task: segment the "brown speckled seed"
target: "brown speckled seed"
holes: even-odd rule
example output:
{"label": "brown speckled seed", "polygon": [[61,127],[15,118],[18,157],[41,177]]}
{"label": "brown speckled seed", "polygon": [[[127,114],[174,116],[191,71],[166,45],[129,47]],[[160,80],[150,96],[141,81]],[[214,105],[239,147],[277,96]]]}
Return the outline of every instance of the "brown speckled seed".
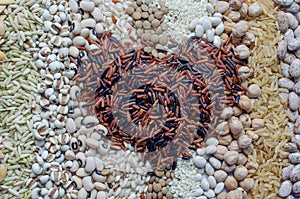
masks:
{"label": "brown speckled seed", "polygon": [[156,170],[155,173],[157,177],[162,177],[164,175],[164,171],[158,170]]}
{"label": "brown speckled seed", "polygon": [[153,190],[157,193],[161,191],[161,189],[162,189],[160,184],[158,183],[154,183],[153,186]]}
{"label": "brown speckled seed", "polygon": [[153,13],[153,8],[150,7],[148,10],[148,13],[151,14]]}
{"label": "brown speckled seed", "polygon": [[155,19],[154,15],[152,14],[150,14],[148,18],[148,21],[151,22]]}
{"label": "brown speckled seed", "polygon": [[132,16],[133,18],[133,19],[137,20],[141,19],[141,13],[136,11],[137,12],[134,12]]}
{"label": "brown speckled seed", "polygon": [[144,5],[141,5],[142,12],[143,11],[147,12],[149,9],[147,5],[143,4]]}
{"label": "brown speckled seed", "polygon": [[238,22],[240,19],[240,13],[237,11],[230,11],[227,17],[230,19],[234,22]]}
{"label": "brown speckled seed", "polygon": [[159,42],[159,36],[157,34],[153,34],[151,37],[151,42],[155,43],[155,44]]}
{"label": "brown speckled seed", "polygon": [[141,20],[137,20],[136,22],[135,20],[135,27],[137,28],[141,28],[143,26],[143,22]]}
{"label": "brown speckled seed", "polygon": [[153,13],[157,12],[159,9],[157,7],[153,7]]}
{"label": "brown speckled seed", "polygon": [[159,10],[155,12],[154,15],[156,19],[162,19],[163,15],[164,15],[162,11]]}
{"label": "brown speckled seed", "polygon": [[162,199],[163,197],[163,196],[162,192],[159,192],[158,195],[158,199]]}
{"label": "brown speckled seed", "polygon": [[168,191],[168,188],[167,187],[163,187],[162,189],[162,193],[165,195]]}
{"label": "brown speckled seed", "polygon": [[144,21],[143,23],[143,27],[146,29],[150,29],[151,27],[151,25],[149,21]]}
{"label": "brown speckled seed", "polygon": [[134,13],[134,8],[130,6],[126,9],[126,14],[131,15]]}
{"label": "brown speckled seed", "polygon": [[162,187],[166,186],[166,181],[164,179],[160,179],[159,182],[159,183]]}
{"label": "brown speckled seed", "polygon": [[[164,50],[165,48],[165,47],[159,44],[158,43],[155,47],[155,49],[156,49],[159,50],[157,49]],[[159,52],[159,55],[164,54],[161,52]]]}
{"label": "brown speckled seed", "polygon": [[158,57],[158,53],[156,49],[152,49],[152,51],[151,52],[154,57]]}
{"label": "brown speckled seed", "polygon": [[166,177],[169,178],[170,178],[171,174],[170,171],[167,171],[166,173]]}
{"label": "brown speckled seed", "polygon": [[163,32],[161,28],[162,27],[158,27],[157,29],[156,27],[156,34],[160,35],[160,34],[164,33]]}
{"label": "brown speckled seed", "polygon": [[136,2],[133,2],[131,6],[135,9],[139,7],[138,6]]}
{"label": "brown speckled seed", "polygon": [[148,12],[143,12],[142,11],[141,16],[143,19],[147,19],[149,16]]}
{"label": "brown speckled seed", "polygon": [[158,183],[160,179],[159,177],[156,177],[155,180],[156,183]]}
{"label": "brown speckled seed", "polygon": [[172,193],[168,191],[166,195],[167,199],[172,199],[173,197]]}
{"label": "brown speckled seed", "polygon": [[168,42],[168,37],[166,35],[162,35],[161,37],[160,35],[159,43],[162,45],[166,45]]}
{"label": "brown speckled seed", "polygon": [[141,38],[143,33],[144,33],[143,29],[137,29],[136,33],[138,37],[140,37]]}
{"label": "brown speckled seed", "polygon": [[142,35],[142,39],[146,41],[150,41],[151,39],[151,34],[149,33],[145,33]]}
{"label": "brown speckled seed", "polygon": [[160,10],[164,13],[162,14],[167,14],[169,11],[169,9],[163,6]]}
{"label": "brown speckled seed", "polygon": [[165,171],[165,167],[160,165],[160,166],[157,167],[156,170],[161,171]]}
{"label": "brown speckled seed", "polygon": [[161,26],[160,26],[163,31],[165,31],[169,28],[168,27],[167,23],[162,23]]}
{"label": "brown speckled seed", "polygon": [[158,19],[154,19],[151,21],[152,27],[154,27],[155,28],[159,26],[160,25],[160,21]]}
{"label": "brown speckled seed", "polygon": [[135,9],[135,11],[141,13],[142,11],[143,10],[139,7]]}

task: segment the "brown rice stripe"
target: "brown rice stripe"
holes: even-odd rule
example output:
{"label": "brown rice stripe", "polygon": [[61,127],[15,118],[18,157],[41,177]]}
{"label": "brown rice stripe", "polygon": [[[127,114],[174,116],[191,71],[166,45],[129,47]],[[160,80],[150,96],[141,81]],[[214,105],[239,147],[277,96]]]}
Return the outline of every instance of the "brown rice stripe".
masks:
{"label": "brown rice stripe", "polygon": [[[290,140],[290,134],[287,127],[288,119],[285,109],[287,108],[287,103],[280,100],[279,95],[280,92],[286,92],[285,90],[278,88],[278,80],[281,76],[280,65],[277,56],[277,44],[280,40],[280,34],[276,22],[276,18],[278,7],[275,7],[273,0],[262,0],[257,1],[263,8],[264,14],[254,19],[250,17],[248,20],[251,25],[250,32],[256,36],[255,44],[251,49],[251,56],[249,63],[253,70],[253,78],[249,79],[250,84],[255,83],[261,86],[262,90],[262,96],[256,101],[254,110],[250,115],[252,119],[257,118],[263,118],[265,122],[265,128],[261,129],[255,132],[261,137],[255,142],[255,147],[252,155],[249,156],[249,160],[258,163],[258,170],[250,170],[248,177],[254,178],[255,182],[254,188],[250,193],[250,198],[262,198],[266,199],[271,198],[280,198],[277,194],[280,187],[281,173],[281,169],[288,165],[288,153],[284,151],[283,146]],[[247,0],[246,2],[248,5],[255,2],[254,0]]]}

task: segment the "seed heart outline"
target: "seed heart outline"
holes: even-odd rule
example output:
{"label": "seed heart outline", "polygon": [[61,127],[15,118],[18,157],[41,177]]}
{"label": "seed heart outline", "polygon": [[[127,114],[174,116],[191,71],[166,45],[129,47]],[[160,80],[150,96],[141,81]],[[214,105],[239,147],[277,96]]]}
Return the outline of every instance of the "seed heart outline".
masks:
{"label": "seed heart outline", "polygon": [[[85,55],[87,61],[84,67],[81,59],[74,60],[80,68],[84,68],[88,65],[99,70],[98,74],[91,75],[91,72],[81,74],[81,80],[89,80],[85,83],[94,89],[89,89],[89,95],[95,95],[94,101],[95,107],[100,106],[102,107],[95,112],[101,123],[104,122],[110,133],[108,135],[113,144],[117,144],[121,149],[126,149],[122,142],[125,141],[129,144],[135,146],[138,140],[131,137],[125,132],[123,132],[116,128],[117,124],[114,120],[114,112],[103,112],[107,103],[110,110],[115,98],[112,94],[120,95],[124,91],[116,89],[112,93],[111,89],[120,83],[120,79],[129,71],[140,66],[142,64],[168,66],[167,68],[176,68],[177,73],[181,73],[189,77],[185,81],[193,87],[198,87],[202,90],[192,94],[199,98],[199,104],[193,107],[193,112],[198,114],[200,121],[204,122],[207,114],[212,122],[205,127],[198,122],[198,126],[194,131],[198,134],[198,139],[192,136],[186,135],[185,139],[180,138],[171,140],[178,147],[171,147],[167,145],[165,147],[168,151],[178,150],[183,152],[187,147],[194,148],[199,148],[203,142],[203,138],[199,138],[208,135],[212,135],[214,131],[214,126],[222,120],[219,116],[226,103],[237,103],[232,99],[237,99],[240,94],[235,93],[230,102],[226,101],[228,97],[224,92],[224,88],[238,87],[240,93],[244,90],[237,84],[236,77],[231,74],[236,73],[235,64],[236,60],[233,61],[229,58],[225,58],[225,64],[216,66],[212,60],[216,59],[217,52],[219,53],[218,57],[224,59],[219,52],[224,51],[230,55],[231,46],[216,51],[213,47],[194,38],[189,38],[187,46],[180,45],[180,52],[172,53],[161,59],[156,58],[142,50],[142,48],[137,48],[133,50],[127,50],[131,48],[124,48],[124,44],[120,44],[116,39],[111,36],[111,32],[98,35],[99,40],[95,43],[102,48],[102,54],[91,51],[83,54],[82,59]],[[162,153],[168,160],[173,162],[175,156],[179,156],[181,154],[171,155],[165,152],[163,152],[157,155],[146,158],[151,162],[162,163],[163,160]],[[139,139],[147,147],[154,143],[144,138]],[[212,103],[208,104],[203,97],[212,97]],[[191,70],[197,76],[204,75],[204,77],[193,77]],[[194,145],[190,145],[181,141],[187,140]],[[122,110],[125,117],[132,117]],[[218,106],[217,114],[213,113],[216,106]],[[110,46],[109,50],[103,50],[105,46]],[[197,50],[193,49],[191,45],[198,46]],[[198,72],[194,72],[196,67],[199,67]],[[178,81],[184,78],[177,76]],[[147,151],[150,152],[146,156],[153,152],[152,150]],[[129,93],[136,88],[131,88]],[[169,101],[167,96],[164,101]],[[198,55],[199,52],[205,55]],[[189,119],[185,118],[184,123]],[[144,73],[149,72],[145,69]],[[235,78],[233,81],[229,78]],[[138,75],[143,73],[140,71]],[[97,96],[97,92],[101,97]],[[128,127],[126,124],[124,129]],[[141,85],[136,85],[137,88]],[[160,142],[165,145],[163,141]],[[226,75],[230,73],[230,76]]]}

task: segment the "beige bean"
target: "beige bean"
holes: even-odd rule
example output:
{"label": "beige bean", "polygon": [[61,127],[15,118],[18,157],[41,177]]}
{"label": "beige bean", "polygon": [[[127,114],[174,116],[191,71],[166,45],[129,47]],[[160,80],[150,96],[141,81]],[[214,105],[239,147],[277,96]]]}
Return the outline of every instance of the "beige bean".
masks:
{"label": "beige bean", "polygon": [[252,139],[247,135],[241,135],[238,139],[238,144],[241,148],[245,148],[249,147],[252,141]]}
{"label": "beige bean", "polygon": [[226,162],[227,163],[230,165],[231,165],[235,164],[238,160],[239,156],[239,153],[236,151],[229,151],[224,154],[224,159]]}
{"label": "beige bean", "polygon": [[240,98],[238,105],[241,109],[246,110],[248,110],[250,107],[250,100],[246,95],[242,95]]}
{"label": "beige bean", "polygon": [[240,181],[245,179],[248,174],[248,169],[245,167],[241,165],[239,165],[239,167],[238,165],[234,171],[234,176],[236,180]]}
{"label": "beige bean", "polygon": [[227,191],[229,191],[233,190],[237,188],[238,184],[237,180],[232,176],[228,176],[225,181],[224,184]]}
{"label": "beige bean", "polygon": [[256,98],[260,96],[261,95],[261,91],[260,87],[256,84],[253,84],[249,86],[247,90],[247,96],[251,98]]}
{"label": "beige bean", "polygon": [[214,154],[215,157],[220,160],[223,160],[224,156],[225,153],[229,151],[228,150],[227,147],[220,145],[218,145],[217,148],[217,150]]}
{"label": "beige bean", "polygon": [[263,128],[265,124],[264,125],[264,120],[262,119],[253,119],[252,122],[252,127],[256,130]]}
{"label": "beige bean", "polygon": [[255,181],[254,183],[254,179],[250,178],[245,178],[244,180],[239,183],[239,184],[244,190],[248,192],[249,191],[253,189]]}
{"label": "beige bean", "polygon": [[243,125],[240,120],[234,117],[232,117],[229,123],[229,127],[232,134],[236,135],[240,133],[243,129]]}

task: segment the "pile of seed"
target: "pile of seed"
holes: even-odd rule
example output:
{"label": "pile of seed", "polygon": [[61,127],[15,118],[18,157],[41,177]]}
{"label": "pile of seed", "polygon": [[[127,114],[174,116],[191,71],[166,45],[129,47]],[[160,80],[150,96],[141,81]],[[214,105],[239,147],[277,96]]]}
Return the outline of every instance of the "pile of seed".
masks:
{"label": "pile of seed", "polygon": [[[250,170],[257,168],[258,165],[251,161],[247,161],[247,157],[252,151],[253,147],[252,142],[258,139],[257,135],[251,131],[245,131],[251,127],[257,129],[265,127],[262,119],[251,120],[250,116],[245,112],[249,111],[250,101],[248,97],[244,96],[243,99],[237,106],[225,108],[221,116],[225,121],[221,123],[216,127],[216,131],[218,139],[214,138],[208,138],[206,141],[206,147],[197,149],[197,153],[192,160],[194,165],[199,169],[197,173],[193,173],[193,169],[188,169],[179,163],[176,171],[175,172],[175,177],[181,179],[174,185],[178,187],[174,190],[178,194],[191,194],[195,197],[203,197],[214,198],[216,195],[218,198],[245,197],[246,193],[252,190],[254,186],[254,180],[246,177]],[[180,187],[182,183],[189,183],[190,181],[186,182],[185,178],[193,178],[190,176],[194,176],[193,182],[194,182],[200,186],[193,187],[193,185]],[[247,93],[251,98],[260,96],[260,90],[256,87],[255,92]],[[193,193],[187,193],[192,189]],[[248,104],[248,108],[244,105]],[[248,88],[248,91],[253,89]]]}
{"label": "pile of seed", "polygon": [[72,174],[67,170],[72,164],[65,159],[65,153],[69,148],[69,143],[71,139],[70,133],[66,131],[65,125],[67,120],[68,106],[70,99],[70,87],[69,82],[75,73],[74,69],[69,67],[68,48],[72,41],[69,37],[70,35],[68,22],[69,18],[69,4],[65,1],[44,1],[39,4],[42,10],[39,17],[40,26],[39,29],[42,33],[39,37],[35,37],[35,43],[39,48],[38,52],[34,58],[34,63],[39,74],[38,83],[36,87],[37,91],[35,98],[36,103],[33,110],[34,115],[32,116],[33,127],[32,131],[35,139],[35,149],[32,153],[32,160],[34,163],[31,168],[32,172],[26,184],[28,189],[31,189],[31,198],[47,197],[50,198],[68,197],[73,189],[70,178]]}
{"label": "pile of seed", "polygon": [[133,26],[137,29],[136,32],[138,38],[147,43],[151,46],[155,46],[157,44],[164,46],[168,43],[169,39],[167,35],[163,33],[168,29],[168,25],[164,21],[164,16],[170,11],[164,6],[151,6],[145,2],[144,4],[141,0],[137,0],[130,5],[126,10],[126,13],[133,18]]}
{"label": "pile of seed", "polygon": [[[165,6],[169,9],[169,13],[165,16],[165,20],[169,27],[167,31],[171,36],[175,40],[180,42],[190,36],[193,36],[190,34],[189,25],[192,20],[203,16],[206,14],[206,7],[207,1],[205,0],[199,1],[189,0],[185,1],[181,0],[170,0],[172,1],[167,1],[165,2]],[[154,6],[155,5],[159,5],[159,1],[153,1]]]}
{"label": "pile of seed", "polygon": [[260,16],[263,12],[262,8],[259,3],[255,2],[256,3],[247,4],[247,3],[240,0],[230,0],[229,3],[223,1],[219,1],[216,5],[216,10],[219,10],[219,12],[223,13],[224,11],[223,16],[226,21],[224,22],[225,28],[224,30],[226,34],[231,33],[231,32],[233,28],[235,29],[232,33],[234,38],[233,43],[235,44],[242,43],[250,47],[250,43],[254,42],[254,38],[253,35],[248,32],[247,31],[248,27],[245,25],[245,21],[244,20],[248,17],[256,18],[256,17]]}
{"label": "pile of seed", "polygon": [[[148,186],[147,193],[145,198],[147,199],[162,198],[172,199],[173,197],[172,193],[169,191],[169,187],[168,186],[174,177],[174,172],[172,171],[170,166],[169,165],[165,167],[161,166],[159,166],[157,167],[154,172],[148,172],[148,173],[151,177],[149,181]],[[175,164],[173,168],[175,169]],[[173,163],[176,164],[176,163],[177,162]]]}
{"label": "pile of seed", "polygon": [[86,38],[88,37],[93,38],[94,35],[103,33],[105,31],[111,31],[113,35],[127,44],[131,44],[134,42],[129,38],[136,38],[136,30],[131,26],[132,19],[129,15],[125,13],[127,8],[133,2],[124,0],[116,1],[105,0],[101,1],[92,1],[86,0],[80,1],[74,0],[70,0],[69,5],[70,5],[71,17],[72,24],[71,25],[71,34],[73,41],[74,46],[83,46],[88,49]]}
{"label": "pile of seed", "polygon": [[[32,112],[36,104],[34,100],[34,96],[37,91],[36,87],[38,82],[37,80],[39,76],[36,65],[32,61],[37,55],[40,49],[35,43],[35,39],[41,36],[44,32],[40,31],[42,24],[39,18],[42,12],[40,6],[34,1],[16,1],[16,2],[4,0],[0,2],[0,8],[3,12],[3,5],[9,4],[4,11],[5,15],[1,15],[1,21],[5,18],[4,23],[1,22],[1,45],[0,50],[7,55],[7,62],[4,62],[0,74],[0,88],[1,92],[0,107],[1,116],[0,121],[0,145],[1,155],[0,160],[3,165],[1,167],[1,183],[0,187],[1,195],[5,198],[17,197],[18,198],[30,198],[30,194],[25,183],[31,173],[31,169],[32,162],[30,157],[33,153],[34,147],[34,142],[32,134],[33,128],[32,118],[33,114]],[[3,55],[1,52],[1,59],[3,59]],[[2,31],[6,29],[5,33]]]}
{"label": "pile of seed", "polygon": [[[247,130],[251,128],[259,129],[264,127],[264,123],[263,120],[251,120],[251,119],[248,113],[253,107],[249,98],[245,95],[244,101],[239,103],[237,108],[237,106],[225,108],[221,116],[225,121],[217,126],[217,131],[219,139],[219,143],[216,148],[215,152],[213,156],[220,161],[221,167],[221,171],[216,171],[213,175],[224,175],[224,184],[226,192],[221,192],[218,196],[218,198],[230,198],[234,196],[241,197],[247,192],[254,188],[254,183],[253,179],[247,177],[250,170],[256,170],[257,164],[247,160],[247,156],[251,153],[254,147],[252,141],[258,140],[258,136],[254,132]],[[260,89],[257,89],[252,97],[252,98],[259,97],[260,93]],[[248,108],[243,106],[247,104]],[[252,96],[247,92],[248,96]],[[248,92],[251,88],[249,86]]]}
{"label": "pile of seed", "polygon": [[[146,176],[146,173],[151,170],[150,164],[144,165],[141,161],[141,155],[134,152],[128,151],[124,151],[112,146],[105,136],[107,133],[107,129],[103,126],[99,124],[98,119],[94,116],[90,116],[78,115],[77,108],[73,110],[77,113],[72,115],[73,118],[69,118],[67,122],[67,127],[68,131],[74,131],[73,136],[70,142],[70,149],[65,152],[66,156],[65,156],[68,161],[69,169],[72,174],[70,177],[72,181],[72,186],[77,190],[73,190],[69,195],[72,197],[76,196],[83,199],[88,197],[95,198],[117,197],[133,199],[142,196],[147,189],[146,183],[150,180],[150,176]],[[85,109],[84,107],[80,107],[81,111]],[[88,113],[86,109],[84,113]]]}
{"label": "pile of seed", "polygon": [[[177,41],[182,41],[185,37],[194,36],[200,38],[204,38],[211,42],[218,47],[221,45],[222,41],[220,36],[224,31],[224,25],[222,21],[222,15],[225,11],[229,9],[229,5],[224,7],[226,8],[220,7],[220,9],[215,8],[215,3],[208,3],[207,1],[203,0],[199,2],[197,1],[189,1],[176,0],[172,1],[166,1],[165,6],[171,11],[165,16],[166,22],[170,28],[166,31]],[[223,2],[224,4],[228,4],[227,2]]]}
{"label": "pile of seed", "polygon": [[[258,168],[258,166],[255,162],[247,160],[247,156],[251,154],[254,147],[252,142],[258,140],[258,136],[252,131],[258,130],[264,127],[264,121],[261,119],[251,119],[249,113],[251,113],[254,107],[254,100],[262,94],[259,85],[252,83],[249,87],[246,79],[251,76],[251,69],[244,64],[239,66],[237,72],[240,83],[246,88],[247,95],[240,96],[237,106],[231,103],[231,107],[226,107],[220,116],[226,121],[220,122],[216,129],[216,131],[219,141],[217,141],[216,146],[211,146],[201,149],[197,149],[197,155],[193,157],[193,162],[196,167],[200,168],[197,178],[200,188],[194,190],[194,193],[188,193],[193,185],[187,186],[180,186],[182,181],[190,176],[195,176],[192,169],[188,169],[184,166],[183,177],[181,173],[177,177],[175,172],[175,177],[181,179],[176,182],[177,187],[172,190],[181,194],[182,190],[186,194],[196,194],[192,197],[214,198],[217,194],[217,198],[246,197],[246,192],[251,191],[254,187],[254,180],[247,177],[248,173]],[[235,45],[233,53],[238,59],[248,59],[250,54],[249,46],[253,45],[254,39],[254,35],[248,32],[249,26],[248,22],[239,19],[234,22],[228,17],[228,12],[224,14],[226,33],[234,36],[232,41]],[[253,12],[252,7],[259,7],[255,15],[260,15],[263,9],[255,4],[249,9],[251,14]],[[227,2],[220,1],[217,6],[229,6]],[[234,3],[238,3],[242,5],[242,1],[231,1],[230,5],[234,5]],[[181,170],[181,166],[180,162],[177,170]],[[229,35],[225,35],[223,39],[227,39]],[[219,182],[217,187],[215,182]],[[206,141],[209,143],[211,138]],[[247,16],[248,10],[245,11]],[[233,7],[232,12],[235,12]],[[207,152],[212,155],[207,155]]]}
{"label": "pile of seed", "polygon": [[[4,41],[4,39],[1,40],[1,39],[4,35],[7,27],[4,22],[3,20],[5,19],[6,15],[1,15],[0,26],[0,46]],[[6,163],[0,165],[0,184],[3,181],[6,176],[7,172],[7,168]],[[3,62],[3,61],[7,61],[7,58],[5,54],[1,51],[0,52],[0,64],[4,63]],[[9,3],[10,2],[6,2],[4,3],[0,3],[0,14],[1,14]],[[0,151],[0,160],[4,158],[4,155],[1,149]],[[2,65],[0,65],[0,71],[3,69]],[[2,135],[1,137],[0,144],[2,144]],[[1,129],[2,131],[2,127],[1,125]]]}
{"label": "pile of seed", "polygon": [[117,151],[113,151],[108,154],[110,156],[106,159],[104,159],[104,164],[106,168],[110,169],[110,174],[111,178],[107,178],[106,182],[109,189],[107,195],[108,197],[112,196],[117,197],[134,199],[143,197],[147,191],[148,187],[147,186],[151,176],[147,176],[147,172],[153,169],[149,163],[144,164],[140,153],[132,152],[121,150],[117,148]]}
{"label": "pile of seed", "polygon": [[[288,165],[287,155],[289,154],[284,150],[284,146],[288,141],[290,137],[290,131],[288,127],[288,118],[285,112],[286,105],[286,101],[280,99],[280,94],[283,90],[278,87],[278,80],[281,76],[280,66],[277,57],[277,49],[276,45],[280,40],[280,35],[276,23],[276,18],[277,12],[273,1],[270,0],[266,1],[260,1],[258,5],[262,8],[263,12],[259,17],[248,17],[249,27],[249,32],[254,35],[255,45],[250,46],[251,52],[249,60],[249,65],[253,75],[248,78],[249,84],[257,84],[261,89],[262,93],[260,98],[255,102],[253,111],[250,115],[252,120],[263,119],[264,123],[264,127],[259,129],[249,129],[248,131],[257,135],[259,139],[255,139],[253,153],[249,155],[249,161],[256,164],[257,169],[250,169],[248,177],[254,179],[255,185],[249,195],[254,198],[277,198],[278,190],[280,187],[280,173],[282,168]],[[245,1],[249,5],[253,5],[255,1]]]}
{"label": "pile of seed", "polygon": [[174,173],[175,173],[175,178],[170,183],[170,190],[173,194],[174,198],[193,198],[200,197],[214,198],[218,194],[223,191],[224,187],[224,180],[226,176],[221,179],[215,170],[221,169],[221,162],[215,158],[210,156],[217,150],[218,139],[214,138],[208,138],[206,142],[207,146],[200,149],[197,149],[197,153],[191,150],[192,159],[187,159],[188,156],[184,156],[180,159],[178,159],[177,168]]}
{"label": "pile of seed", "polygon": [[[176,198],[181,198],[185,196],[191,198],[195,197],[206,198],[229,198],[234,197],[238,198],[245,197],[247,192],[249,192],[254,186],[254,180],[248,177],[247,179],[248,171],[257,165],[247,161],[247,156],[252,150],[253,146],[251,142],[259,137],[251,135],[241,131],[244,128],[249,128],[251,125],[255,127],[255,121],[251,123],[249,115],[245,114],[240,115],[240,119],[236,119],[242,112],[242,110],[237,111],[239,107],[235,107],[235,113],[233,113],[233,109],[230,107],[223,110],[222,116],[226,121],[222,123],[217,127],[219,136],[219,140],[212,137],[207,139],[205,147],[197,149],[196,154],[192,152],[193,156],[192,161],[182,159],[178,161],[177,168],[175,171],[175,180],[170,183],[170,189]],[[247,121],[243,120],[244,117],[248,117]]]}
{"label": "pile of seed", "polygon": [[226,38],[224,31],[224,24],[222,21],[223,16],[222,14],[226,13],[229,9],[229,4],[226,2],[221,1],[216,4],[208,3],[206,5],[206,11],[205,15],[200,18],[199,17],[199,16],[195,18],[189,23],[189,27],[188,27],[191,32],[195,32],[195,36],[199,38],[204,38],[208,40],[208,42],[212,42],[216,47],[220,47],[222,42],[226,41],[227,36]]}
{"label": "pile of seed", "polygon": [[294,194],[298,195],[300,192],[300,151],[299,153],[300,145],[299,125],[300,123],[299,110],[300,98],[299,100],[300,90],[300,85],[299,81],[300,73],[300,24],[299,26],[300,18],[299,1],[283,1],[279,0],[274,2],[279,4],[284,11],[278,11],[277,20],[279,27],[279,29],[283,35],[283,39],[278,44],[278,58],[282,60],[281,69],[283,77],[279,79],[279,86],[284,89],[284,92],[280,95],[284,101],[288,102],[287,112],[289,119],[289,123],[288,125],[291,129],[291,142],[285,145],[285,149],[290,153],[289,158],[291,165],[282,169],[282,173],[281,177],[283,181],[278,194],[282,197],[287,197]]}

